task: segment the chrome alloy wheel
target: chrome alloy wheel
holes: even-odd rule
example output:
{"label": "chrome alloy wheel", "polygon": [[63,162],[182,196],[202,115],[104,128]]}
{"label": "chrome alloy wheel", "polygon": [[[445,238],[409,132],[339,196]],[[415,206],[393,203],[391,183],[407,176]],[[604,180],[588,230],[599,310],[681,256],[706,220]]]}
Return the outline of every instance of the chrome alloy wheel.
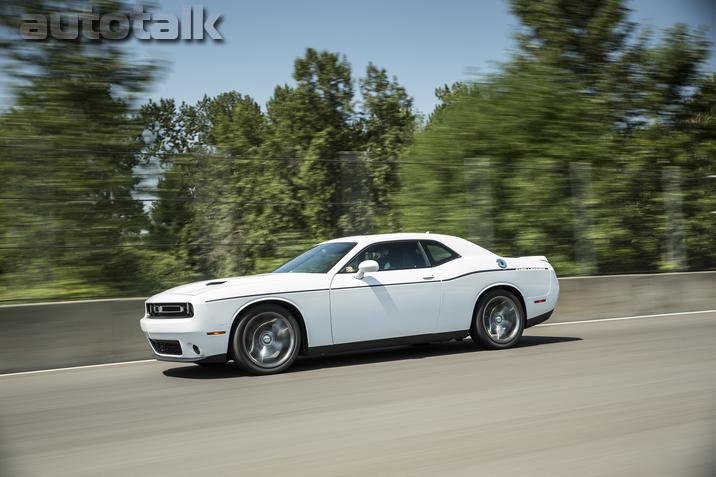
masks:
{"label": "chrome alloy wheel", "polygon": [[481,318],[484,329],[489,335],[490,339],[497,343],[502,344],[507,343],[514,339],[520,329],[520,313],[519,304],[515,303],[511,298],[503,295],[498,295],[489,300],[483,310]]}
{"label": "chrome alloy wheel", "polygon": [[271,311],[266,311],[251,317],[244,327],[242,335],[244,348],[249,359],[258,367],[268,369],[279,367],[291,357],[296,346],[296,331],[290,321],[281,314]]}

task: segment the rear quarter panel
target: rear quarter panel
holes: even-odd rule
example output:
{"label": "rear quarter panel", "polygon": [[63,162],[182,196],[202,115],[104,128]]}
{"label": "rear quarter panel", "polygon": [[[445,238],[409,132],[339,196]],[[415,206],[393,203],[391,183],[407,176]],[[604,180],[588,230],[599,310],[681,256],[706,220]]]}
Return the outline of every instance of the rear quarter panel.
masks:
{"label": "rear quarter panel", "polygon": [[[469,330],[475,305],[482,294],[491,288],[501,285],[508,285],[518,290],[524,299],[528,319],[548,311],[554,307],[550,300],[542,304],[533,303],[550,295],[552,269],[547,262],[536,260],[525,260],[517,258],[504,258],[508,265],[504,270],[499,267],[494,256],[474,256],[458,259],[438,267],[443,286],[443,301],[438,325],[441,331]],[[551,304],[553,307],[542,310]]]}

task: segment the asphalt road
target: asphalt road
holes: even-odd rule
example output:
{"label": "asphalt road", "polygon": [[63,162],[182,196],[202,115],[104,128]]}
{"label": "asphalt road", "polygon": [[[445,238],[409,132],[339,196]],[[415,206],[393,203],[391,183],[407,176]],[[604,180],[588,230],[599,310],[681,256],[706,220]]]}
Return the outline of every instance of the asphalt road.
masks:
{"label": "asphalt road", "polygon": [[477,351],[469,341],[299,361],[293,372],[269,377],[248,377],[229,367],[209,371],[196,366],[154,362],[0,377],[0,476],[95,476],[344,475],[421,475],[628,476],[715,476],[716,465],[716,312],[624,321],[571,324],[530,329],[519,348],[503,351]]}

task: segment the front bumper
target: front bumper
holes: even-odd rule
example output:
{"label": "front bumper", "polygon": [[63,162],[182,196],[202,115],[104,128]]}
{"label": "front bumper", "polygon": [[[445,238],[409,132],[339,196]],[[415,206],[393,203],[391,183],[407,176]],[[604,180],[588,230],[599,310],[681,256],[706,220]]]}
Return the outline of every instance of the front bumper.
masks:
{"label": "front bumper", "polygon": [[183,362],[223,362],[227,361],[228,343],[228,331],[224,330],[224,334],[207,334],[210,330],[204,329],[201,325],[201,320],[190,318],[173,319],[144,317],[140,321],[140,326],[156,359],[164,361]]}

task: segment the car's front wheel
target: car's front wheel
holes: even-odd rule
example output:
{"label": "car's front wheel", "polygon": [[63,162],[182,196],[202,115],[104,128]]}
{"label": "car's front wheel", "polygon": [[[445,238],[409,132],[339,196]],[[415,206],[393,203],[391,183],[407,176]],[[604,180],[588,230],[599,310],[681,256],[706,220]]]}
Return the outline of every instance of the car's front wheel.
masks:
{"label": "car's front wheel", "polygon": [[231,343],[233,356],[237,365],[248,373],[260,375],[279,373],[290,367],[297,357],[301,343],[301,335],[298,323],[294,316],[286,309],[277,305],[267,304],[257,306],[251,309],[242,317],[233,335]]}
{"label": "car's front wheel", "polygon": [[503,289],[497,289],[486,293],[480,299],[472,322],[471,335],[474,341],[484,347],[491,349],[502,349],[511,347],[519,340],[524,329],[525,317],[521,302],[513,293]]}

